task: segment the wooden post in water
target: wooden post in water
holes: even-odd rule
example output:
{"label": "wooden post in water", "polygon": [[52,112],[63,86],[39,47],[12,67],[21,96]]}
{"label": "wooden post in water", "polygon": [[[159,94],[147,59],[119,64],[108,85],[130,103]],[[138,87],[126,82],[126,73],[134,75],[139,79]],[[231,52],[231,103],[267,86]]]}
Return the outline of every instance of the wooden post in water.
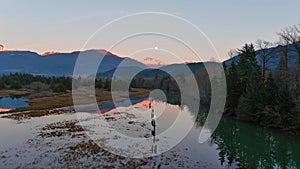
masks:
{"label": "wooden post in water", "polygon": [[152,99],[150,99],[149,105],[149,109],[151,109],[151,125],[155,128],[156,125],[155,120],[155,114],[154,109],[152,105]]}
{"label": "wooden post in water", "polygon": [[155,114],[154,109],[152,103],[152,101],[154,100],[150,99],[149,104],[149,109],[151,109],[151,125],[153,126],[153,130],[151,130],[151,134],[153,138],[153,140],[151,150],[152,154],[157,154],[157,146],[155,142],[156,141],[155,139],[156,133],[156,129]]}

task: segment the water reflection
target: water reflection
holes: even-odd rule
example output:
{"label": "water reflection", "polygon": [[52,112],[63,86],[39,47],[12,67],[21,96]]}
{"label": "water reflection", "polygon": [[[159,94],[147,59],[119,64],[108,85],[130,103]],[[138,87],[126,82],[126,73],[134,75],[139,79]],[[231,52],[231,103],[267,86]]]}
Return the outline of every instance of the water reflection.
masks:
{"label": "water reflection", "polygon": [[280,133],[275,133],[270,131],[245,124],[240,123],[229,119],[223,119],[219,125],[218,128],[213,135],[213,142],[218,145],[220,160],[223,163],[225,158],[231,163],[238,160],[240,168],[300,168],[300,151],[299,138],[294,137],[290,136],[286,136]]}
{"label": "water reflection", "polygon": [[[219,160],[222,166],[232,166],[233,164],[237,164],[239,168],[300,168],[300,138],[273,131],[252,125],[243,123],[227,118],[223,117],[217,128],[212,135],[211,144],[216,144],[219,152]],[[196,118],[195,128],[201,129],[206,119],[209,106],[205,105],[201,105],[199,114],[196,110],[190,109],[194,106],[190,106],[193,100],[190,98],[184,98],[183,105],[177,104],[181,107],[186,106],[189,108],[189,112]],[[179,100],[173,99],[179,97],[169,97],[173,98],[172,103],[180,103]]]}
{"label": "water reflection", "polygon": [[[158,112],[154,112],[157,117],[155,125],[148,129],[137,131],[136,137],[145,137],[144,133],[151,133],[149,147],[147,143],[146,150],[153,154],[158,154],[164,148],[158,139],[160,133],[170,126],[174,120],[174,112],[179,109],[184,110],[190,116],[192,115],[196,122],[193,129],[183,141],[173,149],[183,156],[187,156],[192,162],[200,159],[204,162],[209,162],[208,166],[221,169],[220,164],[224,168],[230,166],[234,168],[237,166],[241,168],[300,168],[300,138],[285,135],[281,133],[277,133],[247,124],[238,122],[227,118],[222,119],[217,129],[213,134],[211,139],[208,143],[199,144],[197,138],[202,127],[206,119],[207,113],[207,107],[202,105],[199,112],[189,106],[194,100],[191,98],[186,98],[183,104],[176,106],[167,104],[167,112],[165,116],[160,116]],[[6,145],[12,144],[11,140],[15,141],[24,140],[29,137],[25,130],[29,130],[35,126],[42,125],[46,120],[48,124],[52,117],[54,121],[66,120],[69,115],[62,115],[58,116],[50,116],[32,119],[30,123],[26,123],[18,125],[7,119],[1,119],[2,131],[0,133],[5,135],[0,140],[1,144],[0,149],[7,149]],[[134,102],[134,106],[140,106],[149,107],[149,100],[145,97],[144,99],[127,101],[122,102],[125,111],[131,111],[125,106]],[[115,107],[109,102],[99,108],[105,109]],[[150,103],[156,107],[165,103],[157,101]],[[128,129],[122,128],[125,131],[135,132],[133,127]],[[150,112],[144,116],[149,122]],[[127,125],[129,121],[124,121],[127,126],[133,126],[134,124]],[[121,122],[115,121],[115,123],[122,124]],[[167,151],[165,156],[170,155]],[[21,138],[15,139],[16,136]],[[74,114],[72,118],[76,118]],[[130,133],[135,136],[135,133]],[[184,125],[186,123],[180,123]],[[159,159],[161,156],[157,156]]]}
{"label": "water reflection", "polygon": [[14,109],[15,108],[24,107],[29,105],[26,101],[28,100],[22,97],[16,97],[6,96],[8,97],[4,97],[0,98],[0,108],[10,108]]}
{"label": "water reflection", "polygon": [[152,145],[151,150],[152,154],[157,154],[157,149],[156,140],[155,135],[156,137],[156,126],[154,125],[152,130],[151,131],[152,141]]}

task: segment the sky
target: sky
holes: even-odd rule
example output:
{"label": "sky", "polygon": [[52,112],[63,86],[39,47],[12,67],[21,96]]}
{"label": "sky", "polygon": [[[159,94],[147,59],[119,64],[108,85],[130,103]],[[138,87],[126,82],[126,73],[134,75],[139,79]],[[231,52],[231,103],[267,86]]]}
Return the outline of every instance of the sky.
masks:
{"label": "sky", "polygon": [[[199,28],[211,41],[219,55],[219,59],[222,60],[228,59],[228,50],[239,48],[246,43],[254,42],[258,39],[265,39],[273,42],[278,40],[276,33],[286,26],[296,24],[300,22],[299,8],[300,4],[299,0],[232,0],[207,1],[195,0],[186,1],[180,0],[166,0],[162,1],[154,0],[148,1],[134,0],[126,1],[122,0],[92,1],[67,0],[63,1],[43,0],[30,0],[26,1],[8,0],[4,1],[0,0],[0,44],[3,44],[6,49],[28,50],[37,52],[41,54],[47,51],[67,52],[81,50],[91,35],[96,32],[99,28],[112,21],[121,17],[140,12],[162,12],[171,14],[185,19]],[[145,60],[150,57],[160,63],[177,62],[171,56],[172,52],[178,55],[191,55],[188,53],[179,53],[184,50],[170,40],[165,42],[168,46],[168,50],[163,50],[163,45],[148,42],[152,40],[164,41],[153,38],[144,37],[120,47],[112,48],[111,52],[124,57],[141,57],[136,60]],[[204,59],[210,60],[213,54],[207,48],[203,47],[201,53]],[[153,49],[162,49],[156,52],[143,51],[135,52],[140,49],[145,49],[152,46]],[[197,61],[197,59],[192,58],[184,58],[187,62]],[[108,48],[104,45],[94,45],[93,48]],[[112,40],[113,35],[107,34],[106,41]],[[203,39],[193,39],[195,43],[201,44]],[[183,29],[182,32],[188,34],[188,30]],[[162,20],[160,24],[165,24]]]}

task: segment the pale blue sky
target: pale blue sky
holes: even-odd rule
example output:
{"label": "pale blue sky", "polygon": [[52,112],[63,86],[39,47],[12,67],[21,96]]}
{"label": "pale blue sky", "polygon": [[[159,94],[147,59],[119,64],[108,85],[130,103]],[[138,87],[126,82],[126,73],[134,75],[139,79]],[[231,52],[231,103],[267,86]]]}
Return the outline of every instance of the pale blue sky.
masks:
{"label": "pale blue sky", "polygon": [[[81,49],[88,37],[100,27],[112,20],[131,13],[150,11],[163,12],[170,13],[185,18],[197,26],[211,39],[222,58],[226,58],[228,50],[232,48],[238,48],[247,42],[254,42],[259,38],[273,41],[277,40],[276,32],[286,26],[295,24],[300,22],[300,0],[245,0],[193,1],[163,0],[165,1],[144,1],[138,0],[126,1],[122,0],[118,1],[85,1],[73,0],[65,1],[43,0],[30,0],[26,1],[6,0],[7,1],[0,1],[1,26],[0,24],[0,44],[3,44],[6,48],[31,50],[41,53],[48,51],[52,51],[67,52]],[[111,51],[122,56],[125,52],[121,50]]]}

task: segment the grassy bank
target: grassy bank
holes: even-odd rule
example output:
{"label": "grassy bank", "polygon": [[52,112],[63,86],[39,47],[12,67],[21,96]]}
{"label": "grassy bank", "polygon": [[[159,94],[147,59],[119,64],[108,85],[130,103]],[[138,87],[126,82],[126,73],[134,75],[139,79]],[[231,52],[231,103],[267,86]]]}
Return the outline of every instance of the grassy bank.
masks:
{"label": "grassy bank", "polygon": [[29,94],[33,91],[29,89],[20,89],[18,90],[0,90],[0,97],[3,97],[11,95],[22,95]]}
{"label": "grassy bank", "polygon": [[[28,99],[29,106],[16,109],[10,112],[13,113],[2,117],[8,118],[19,119],[23,118],[38,117],[51,114],[59,114],[63,113],[70,112],[70,110],[62,109],[64,107],[73,106],[73,102],[72,93],[70,92],[65,93],[61,94],[54,94],[50,96],[35,97],[31,97],[30,92],[32,91],[26,90],[4,90],[0,91],[1,97],[9,95],[18,95],[29,94]],[[112,101],[111,92],[107,90],[101,89],[96,89],[95,92],[96,96],[97,104],[101,105],[106,101]],[[130,97],[138,97],[140,98],[148,96],[150,91],[146,89],[139,89],[135,88],[130,91]],[[118,93],[114,101],[121,101],[125,99],[125,93]],[[82,99],[86,98],[86,91],[82,91]]]}

